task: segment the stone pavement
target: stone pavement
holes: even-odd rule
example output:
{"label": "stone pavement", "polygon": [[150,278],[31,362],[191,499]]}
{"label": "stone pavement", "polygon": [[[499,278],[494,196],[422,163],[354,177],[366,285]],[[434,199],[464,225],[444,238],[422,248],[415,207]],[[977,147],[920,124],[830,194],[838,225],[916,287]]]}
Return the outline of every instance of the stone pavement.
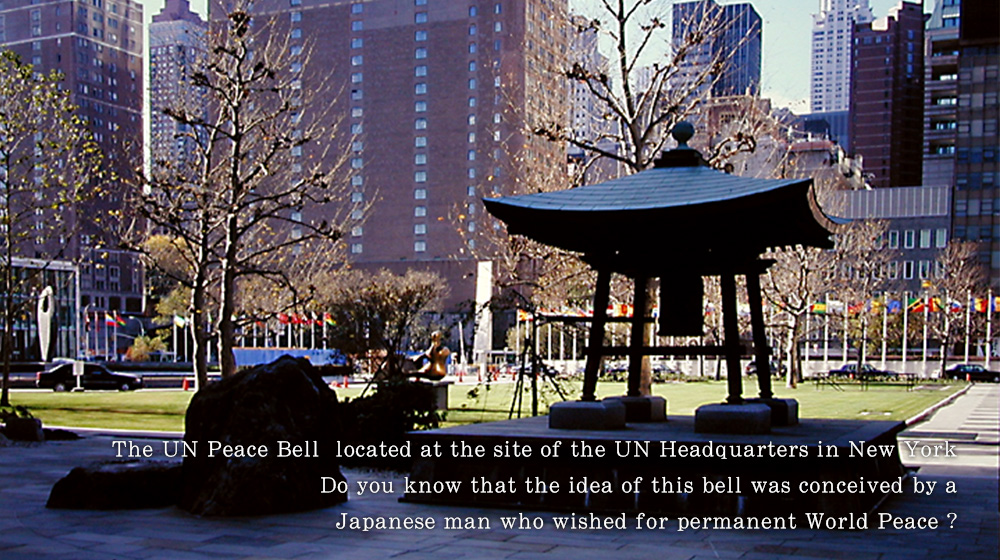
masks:
{"label": "stone pavement", "polygon": [[[561,530],[553,527],[554,513],[525,512],[525,516],[541,518],[544,529],[504,529],[500,517],[517,517],[519,512],[400,503],[396,500],[402,489],[402,477],[376,472],[346,470],[349,480],[394,480],[396,495],[353,496],[347,504],[313,512],[238,519],[199,519],[173,508],[110,512],[49,510],[44,507],[51,486],[74,466],[112,458],[111,436],[89,434],[82,440],[0,448],[0,560],[43,559],[159,559],[300,558],[402,559],[483,558],[603,560],[609,557],[693,560],[736,557],[750,560],[839,558],[899,560],[924,559],[997,559],[998,544],[997,417],[1000,385],[974,385],[968,392],[901,436],[904,464],[921,467],[918,479],[940,483],[932,496],[920,496],[908,491],[887,500],[879,511],[901,516],[935,516],[943,525],[937,530],[877,529],[875,515],[868,530],[823,530],[806,528],[805,519],[796,530],[678,530],[678,520],[670,519],[663,528],[636,530],[630,517],[628,530]],[[433,517],[439,525],[433,530],[339,530],[335,526],[344,516]],[[907,440],[917,448],[948,442],[955,445],[957,459],[908,458]],[[491,529],[443,529],[444,517],[485,518]],[[945,481],[957,483],[957,494],[944,494]]]}

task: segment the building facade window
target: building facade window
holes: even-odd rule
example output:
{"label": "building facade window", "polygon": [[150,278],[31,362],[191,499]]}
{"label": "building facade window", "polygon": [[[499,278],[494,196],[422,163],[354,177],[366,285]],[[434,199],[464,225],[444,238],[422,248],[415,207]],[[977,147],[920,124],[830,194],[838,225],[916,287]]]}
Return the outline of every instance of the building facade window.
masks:
{"label": "building facade window", "polygon": [[915,245],[915,230],[904,230],[904,249],[913,249]]}
{"label": "building facade window", "polygon": [[931,246],[931,229],[921,229],[919,237],[919,247],[923,249],[930,248]]}
{"label": "building facade window", "polygon": [[940,228],[935,231],[935,246],[938,248],[942,248],[946,247],[947,243],[947,228]]}

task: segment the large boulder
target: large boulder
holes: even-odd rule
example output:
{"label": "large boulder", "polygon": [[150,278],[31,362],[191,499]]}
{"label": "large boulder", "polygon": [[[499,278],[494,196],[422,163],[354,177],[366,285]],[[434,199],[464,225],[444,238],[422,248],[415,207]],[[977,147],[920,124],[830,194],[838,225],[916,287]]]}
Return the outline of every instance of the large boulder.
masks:
{"label": "large boulder", "polygon": [[127,460],[102,462],[83,467],[76,467],[54,485],[46,506],[50,508],[110,510],[119,509],[159,508],[175,505],[180,492],[181,464],[161,461],[147,461]]}
{"label": "large boulder", "polygon": [[[183,463],[183,492],[179,506],[196,515],[215,516],[259,515],[321,508],[346,501],[345,492],[323,492],[334,486],[330,480],[345,481],[334,453],[339,435],[337,398],[335,392],[326,385],[316,370],[307,360],[283,356],[273,363],[240,372],[203,388],[193,398],[187,411],[185,442],[194,453],[188,452]],[[260,456],[265,446],[267,456]]]}

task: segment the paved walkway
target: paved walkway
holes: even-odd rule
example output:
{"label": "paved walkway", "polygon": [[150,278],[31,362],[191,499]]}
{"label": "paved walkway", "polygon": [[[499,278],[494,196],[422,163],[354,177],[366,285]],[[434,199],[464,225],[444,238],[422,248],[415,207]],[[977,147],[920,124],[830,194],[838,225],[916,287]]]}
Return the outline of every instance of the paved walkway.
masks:
{"label": "paved walkway", "polygon": [[[890,498],[879,511],[901,516],[935,516],[943,525],[937,530],[875,529],[875,517],[869,530],[690,530],[679,532],[676,519],[656,530],[555,530],[551,513],[526,513],[529,518],[540,517],[544,529],[504,529],[500,517],[518,517],[518,512],[405,504],[388,495],[353,496],[347,504],[308,513],[237,519],[198,519],[173,508],[138,511],[105,512],[50,510],[43,508],[52,484],[75,466],[112,457],[111,437],[91,434],[81,441],[0,448],[0,559],[117,559],[348,558],[355,560],[388,558],[440,560],[454,558],[572,559],[647,558],[661,560],[741,558],[750,560],[840,558],[897,560],[996,559],[998,547],[997,444],[999,385],[978,385],[921,425],[914,426],[903,438],[904,463],[920,467],[919,479],[940,483],[932,496],[919,496],[909,492]],[[440,527],[430,530],[338,530],[336,525],[344,516],[383,516],[433,517]],[[906,458],[906,440],[916,445],[955,444],[957,459]],[[488,520],[490,530],[442,529],[445,516]],[[348,470],[349,479],[390,480],[385,474]],[[954,480],[959,492],[945,495],[943,485]]]}

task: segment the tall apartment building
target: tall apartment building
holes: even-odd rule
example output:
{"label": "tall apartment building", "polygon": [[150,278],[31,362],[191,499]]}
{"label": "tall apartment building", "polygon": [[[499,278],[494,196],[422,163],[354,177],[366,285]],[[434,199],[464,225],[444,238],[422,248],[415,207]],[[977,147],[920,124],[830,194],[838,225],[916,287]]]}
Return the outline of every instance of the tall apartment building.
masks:
{"label": "tall apartment building", "polygon": [[[72,93],[72,100],[79,108],[79,114],[89,125],[96,140],[118,172],[127,173],[135,162],[141,160],[143,74],[142,65],[142,4],[133,0],[3,0],[0,4],[0,45],[13,51],[41,72],[57,70],[64,75],[64,88]],[[134,255],[110,249],[114,245],[102,239],[102,233],[89,217],[122,205],[122,189],[116,184],[101,184],[108,193],[80,212],[81,233],[73,239],[50,239],[43,242],[61,244],[70,259],[80,258],[81,304],[90,309],[140,313],[143,306],[143,276],[140,263]]]}
{"label": "tall apartment building", "polygon": [[[569,98],[568,102],[569,122],[575,138],[592,140],[607,135],[616,124],[612,119],[605,118],[606,107],[594,97],[587,83],[572,81],[569,85]],[[599,51],[598,33],[594,29],[581,32],[572,32],[569,44],[571,63],[578,63],[593,72],[603,72],[611,75],[608,58]],[[618,177],[624,172],[619,163],[607,158],[603,158],[595,162],[588,161],[594,156],[571,144],[567,148],[567,154],[572,167],[572,172],[583,172],[582,182],[587,185]],[[645,67],[636,70],[634,87],[640,92],[650,87],[651,68]],[[578,27],[586,27],[587,21],[583,16],[572,16],[571,25]],[[614,142],[609,140],[601,143],[602,149],[615,153],[618,149]]]}
{"label": "tall apartment building", "polygon": [[672,37],[675,44],[683,42],[690,31],[705,21],[718,19],[721,32],[710,41],[694,50],[682,67],[682,79],[689,79],[721,56],[726,63],[720,74],[714,78],[709,92],[712,97],[721,97],[737,95],[759,95],[760,91],[762,31],[762,19],[750,3],[718,5],[714,0],[697,0],[674,4],[672,15]]}
{"label": "tall apartment building", "polygon": [[889,12],[888,17],[872,23],[859,24],[854,28],[853,41],[850,108],[850,135],[853,152],[863,157],[864,168],[872,187],[918,186],[922,179],[924,85],[923,40],[924,18],[921,4],[903,2]]}
{"label": "tall apartment building", "polygon": [[[339,134],[351,151],[350,166],[351,202],[372,204],[362,225],[353,228],[346,239],[353,267],[401,271],[408,267],[436,271],[449,282],[452,303],[473,299],[475,262],[494,228],[481,205],[481,198],[528,189],[526,168],[566,166],[566,149],[525,132],[540,116],[565,115],[568,94],[565,82],[552,72],[566,55],[566,0],[472,0],[461,2],[430,0],[259,0],[253,3],[256,28],[287,34],[291,52],[303,52],[302,89],[307,93],[320,78],[338,87],[311,102],[348,116]],[[225,9],[216,1],[211,8],[211,21],[225,18]]]}
{"label": "tall apartment building", "polygon": [[937,0],[932,13],[926,24],[924,57],[925,63],[924,121],[923,185],[950,185],[954,184],[955,147],[957,127],[959,28],[961,5],[960,0]]}
{"label": "tall apartment building", "polygon": [[150,155],[153,162],[160,161],[175,162],[191,159],[190,140],[183,136],[188,130],[163,113],[162,109],[178,99],[189,98],[195,106],[204,107],[203,97],[191,85],[189,80],[192,71],[200,60],[204,60],[207,24],[199,15],[192,12],[188,0],[168,0],[161,12],[153,16],[149,29],[149,52],[148,69],[149,91]]}
{"label": "tall apartment building", "polygon": [[980,260],[988,266],[990,286],[1000,293],[1000,131],[1000,32],[996,23],[1000,20],[1000,6],[993,0],[962,0],[958,60],[958,94],[956,134],[955,187],[953,199],[953,236],[960,239],[978,241],[980,245]]}
{"label": "tall apartment building", "polygon": [[819,0],[819,12],[813,15],[810,103],[812,113],[843,112],[849,110],[851,72],[852,36],[855,25],[871,22],[873,18],[868,0]]}

